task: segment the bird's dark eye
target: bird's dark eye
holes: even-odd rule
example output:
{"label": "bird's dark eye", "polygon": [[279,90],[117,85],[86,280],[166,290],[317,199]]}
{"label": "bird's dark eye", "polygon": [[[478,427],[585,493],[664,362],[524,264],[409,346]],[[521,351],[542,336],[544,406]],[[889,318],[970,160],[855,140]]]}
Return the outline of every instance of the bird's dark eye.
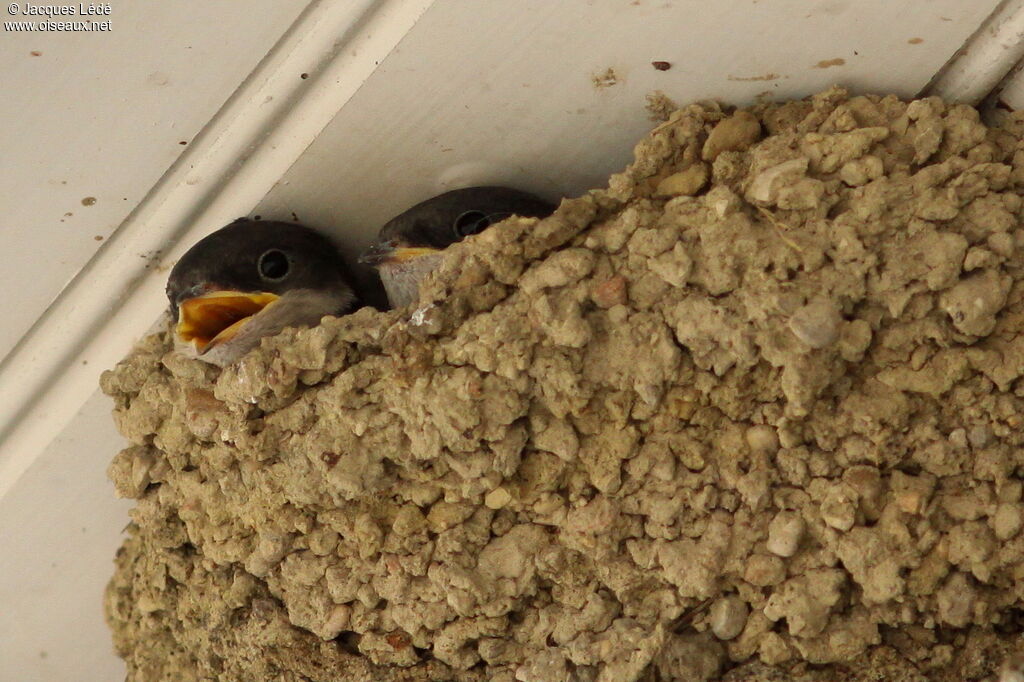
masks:
{"label": "bird's dark eye", "polygon": [[288,275],[290,268],[290,263],[288,258],[284,252],[275,249],[271,249],[263,253],[260,257],[258,263],[258,270],[261,277],[266,280],[274,281],[278,281],[284,278]]}
{"label": "bird's dark eye", "polygon": [[465,212],[458,216],[453,224],[453,230],[456,237],[460,239],[469,235],[478,233],[490,225],[491,221],[489,216],[482,212],[473,210]]}

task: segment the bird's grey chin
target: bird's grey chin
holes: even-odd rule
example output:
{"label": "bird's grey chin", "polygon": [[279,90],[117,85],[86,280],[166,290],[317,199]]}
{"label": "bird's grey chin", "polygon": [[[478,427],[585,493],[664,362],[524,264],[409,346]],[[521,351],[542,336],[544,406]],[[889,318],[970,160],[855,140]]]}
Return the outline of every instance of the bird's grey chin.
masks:
{"label": "bird's grey chin", "polygon": [[388,297],[391,308],[402,308],[418,301],[421,280],[439,267],[443,256],[441,251],[433,254],[424,255],[407,261],[387,263],[378,266],[378,271]]}

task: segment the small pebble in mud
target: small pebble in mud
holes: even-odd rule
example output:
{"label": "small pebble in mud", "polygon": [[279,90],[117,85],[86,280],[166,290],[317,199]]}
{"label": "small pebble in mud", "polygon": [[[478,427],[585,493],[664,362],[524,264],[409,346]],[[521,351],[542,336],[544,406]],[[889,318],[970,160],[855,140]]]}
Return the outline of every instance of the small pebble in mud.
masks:
{"label": "small pebble in mud", "polygon": [[709,621],[712,632],[721,640],[728,640],[733,639],[741,633],[747,621],[748,609],[747,603],[735,596],[728,596],[716,600],[712,605],[709,612]]}
{"label": "small pebble in mud", "polygon": [[995,535],[1000,540],[1008,540],[1016,536],[1020,531],[1022,524],[1022,510],[1020,504],[1002,504],[998,508],[992,522]]}
{"label": "small pebble in mud", "polygon": [[750,557],[745,568],[744,577],[746,582],[759,587],[765,587],[778,584],[785,578],[785,563],[777,556],[765,554],[755,554]]}
{"label": "small pebble in mud", "polygon": [[774,554],[781,557],[792,557],[797,551],[806,529],[806,523],[797,513],[784,511],[779,513],[772,519],[768,530],[767,549]]}
{"label": "small pebble in mud", "polygon": [[773,427],[765,425],[750,426],[746,431],[745,438],[747,443],[752,451],[770,454],[775,454],[779,447],[779,439],[776,431]]}
{"label": "small pebble in mud", "polygon": [[705,161],[714,161],[723,151],[743,151],[759,140],[761,136],[761,123],[750,111],[740,110],[716,124],[709,135],[702,149],[701,156]]}
{"label": "small pebble in mud", "polygon": [[655,191],[655,196],[670,196],[679,195],[692,196],[702,189],[708,180],[709,174],[708,166],[703,163],[697,162],[688,166],[683,170],[668,176],[659,183]]}
{"label": "small pebble in mud", "polygon": [[487,494],[485,498],[485,505],[491,509],[500,509],[506,506],[511,499],[511,496],[505,488],[499,487]]}
{"label": "small pebble in mud", "polygon": [[830,301],[818,299],[794,311],[787,325],[798,339],[812,348],[819,349],[832,345],[838,337],[841,318],[837,309]]}

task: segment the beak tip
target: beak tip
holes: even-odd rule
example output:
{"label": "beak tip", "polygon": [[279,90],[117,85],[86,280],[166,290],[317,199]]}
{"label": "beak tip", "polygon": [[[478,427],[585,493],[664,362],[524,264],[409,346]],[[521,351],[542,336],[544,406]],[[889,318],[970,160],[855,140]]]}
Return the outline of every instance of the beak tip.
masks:
{"label": "beak tip", "polygon": [[359,255],[357,262],[365,265],[376,266],[384,262],[390,257],[395,249],[386,243],[374,243]]}

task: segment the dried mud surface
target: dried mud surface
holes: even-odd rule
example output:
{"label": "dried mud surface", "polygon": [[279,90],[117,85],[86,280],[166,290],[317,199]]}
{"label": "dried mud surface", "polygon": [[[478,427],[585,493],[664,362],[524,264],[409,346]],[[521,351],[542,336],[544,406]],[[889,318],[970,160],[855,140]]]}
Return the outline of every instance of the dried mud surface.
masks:
{"label": "dried mud surface", "polygon": [[1024,124],[1012,117],[990,130],[969,106],[849,95],[836,88],[804,101],[731,112],[709,103],[679,109],[637,145],[635,161],[604,188],[564,203],[550,219],[509,221],[453,248],[414,310],[380,313],[367,309],[307,330],[288,330],[224,371],[172,354],[166,336],[152,336],[102,380],[120,429],[132,443],[109,467],[119,494],[139,499],[107,598],[108,618],[132,679],[548,680],[991,680],[1019,639],[1024,571],[1021,432],[1024,355],[1020,217],[1024,182]]}

